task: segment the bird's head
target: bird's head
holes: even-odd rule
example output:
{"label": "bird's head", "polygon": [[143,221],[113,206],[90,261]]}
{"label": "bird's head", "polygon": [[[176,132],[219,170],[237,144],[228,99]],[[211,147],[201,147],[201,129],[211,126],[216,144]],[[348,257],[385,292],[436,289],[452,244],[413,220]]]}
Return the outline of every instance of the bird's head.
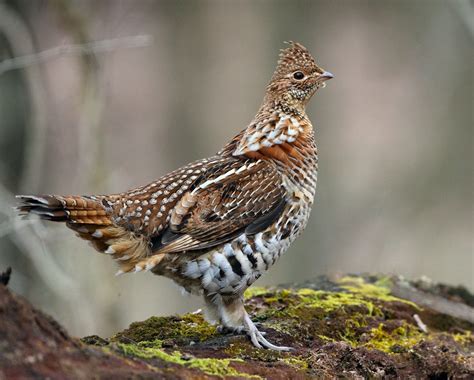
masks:
{"label": "bird's head", "polygon": [[325,81],[334,78],[332,74],[326,71],[317,65],[314,59],[305,47],[298,43],[294,42],[289,42],[290,46],[281,51],[279,62],[267,89],[265,100],[280,103],[287,106],[298,109],[303,109],[314,93],[320,88],[325,87]]}

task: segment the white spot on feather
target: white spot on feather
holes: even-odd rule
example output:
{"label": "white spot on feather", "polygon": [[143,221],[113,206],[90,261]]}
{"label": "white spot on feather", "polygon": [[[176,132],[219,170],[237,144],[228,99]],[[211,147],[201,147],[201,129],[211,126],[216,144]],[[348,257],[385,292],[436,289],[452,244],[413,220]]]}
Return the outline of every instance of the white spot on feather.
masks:
{"label": "white spot on feather", "polygon": [[145,270],[148,271],[154,268],[156,265],[154,261],[147,263],[145,267]]}
{"label": "white spot on feather", "polygon": [[[214,180],[210,179],[212,180],[208,180],[204,182],[204,183],[199,186],[200,189],[204,189],[210,185],[214,183]],[[193,193],[195,192],[194,190]]]}
{"label": "white spot on feather", "polygon": [[94,230],[96,231],[92,234],[92,237],[97,238],[102,238],[103,236],[103,235],[102,231],[98,230]]}
{"label": "white spot on feather", "polygon": [[215,183],[219,182],[235,173],[235,168],[234,168],[223,174],[217,177],[214,181]]}
{"label": "white spot on feather", "polygon": [[290,128],[288,128],[287,133],[287,135],[292,136],[296,136],[298,133],[298,131],[294,129]]}
{"label": "white spot on feather", "polygon": [[258,151],[260,149],[261,145],[257,143],[253,143],[248,146],[248,149],[251,151]]}
{"label": "white spot on feather", "polygon": [[245,165],[241,166],[236,172],[236,174],[240,174],[241,173],[247,169],[247,166]]}

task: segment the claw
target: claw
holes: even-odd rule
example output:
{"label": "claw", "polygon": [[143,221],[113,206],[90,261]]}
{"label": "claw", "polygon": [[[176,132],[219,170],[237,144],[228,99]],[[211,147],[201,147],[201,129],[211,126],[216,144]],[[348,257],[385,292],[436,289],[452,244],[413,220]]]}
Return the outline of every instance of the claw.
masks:
{"label": "claw", "polygon": [[273,344],[266,340],[261,332],[257,328],[248,315],[247,313],[244,317],[244,326],[253,344],[258,348],[265,348],[274,350],[279,351],[289,351],[294,350],[290,347],[282,346],[277,346]]}

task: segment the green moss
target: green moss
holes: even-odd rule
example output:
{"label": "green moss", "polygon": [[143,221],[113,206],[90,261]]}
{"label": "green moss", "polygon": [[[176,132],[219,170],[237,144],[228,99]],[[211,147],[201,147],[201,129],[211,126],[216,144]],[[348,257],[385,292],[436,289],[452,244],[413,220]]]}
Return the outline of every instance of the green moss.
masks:
{"label": "green moss", "polygon": [[303,303],[304,307],[320,308],[327,312],[328,312],[347,306],[364,306],[367,310],[369,315],[372,315],[376,309],[374,303],[358,293],[332,292],[317,291],[310,289],[301,289],[297,291],[297,293]]}
{"label": "green moss", "polygon": [[250,346],[246,344],[238,343],[232,343],[223,351],[228,355],[234,357],[245,357],[248,350]]}
{"label": "green moss", "polygon": [[394,329],[390,330],[381,322],[378,327],[370,330],[368,342],[362,344],[362,346],[372,349],[376,349],[388,353],[398,353],[412,348],[426,337],[412,325],[405,323]]}
{"label": "green moss", "polygon": [[274,363],[278,362],[283,363],[297,370],[304,371],[308,369],[308,364],[304,357],[299,355],[295,355],[294,353],[260,349],[253,347],[246,343],[232,343],[225,351],[226,354],[231,356],[240,358],[244,360],[249,359],[256,361],[268,363]]}
{"label": "green moss", "polygon": [[396,297],[391,295],[391,289],[392,283],[389,277],[382,277],[374,283],[368,283],[365,279],[361,277],[346,276],[341,279],[338,282],[342,288],[356,295],[360,295],[367,298],[375,299],[386,302],[400,302],[405,303],[419,310],[420,308],[414,303],[410,301]]}
{"label": "green moss", "polygon": [[[304,320],[315,318],[323,318],[333,311],[344,310],[348,307],[361,307],[366,311],[362,313],[367,316],[380,315],[382,314],[381,310],[372,300],[357,293],[334,292],[330,292],[308,289],[301,289],[292,291],[285,290],[276,292],[269,297],[264,297],[262,301],[273,305],[257,317],[257,319],[264,320],[274,317],[275,328],[282,327],[284,326],[278,322],[277,318],[288,317],[292,317],[293,319]],[[278,307],[277,303],[281,303],[282,307]]]}
{"label": "green moss", "polygon": [[237,357],[243,359],[248,359],[257,360],[263,362],[275,362],[280,361],[290,356],[291,353],[284,352],[257,348],[249,344],[247,340],[243,340],[242,342],[232,343],[225,351],[226,354],[232,357]]}
{"label": "green moss", "polygon": [[141,342],[137,344],[133,344],[117,343],[117,347],[119,351],[128,356],[144,359],[159,359],[163,361],[199,370],[206,374],[215,376],[224,377],[231,376],[245,378],[261,379],[261,377],[237,371],[237,370],[229,365],[233,362],[238,362],[243,360],[235,359],[220,359],[184,357],[178,350],[170,354],[162,350],[162,341],[155,341],[153,342]]}
{"label": "green moss", "polygon": [[337,291],[316,290],[307,288],[297,289],[283,289],[270,292],[264,289],[258,289],[258,299],[254,302],[261,302],[269,306],[258,313],[254,319],[258,321],[264,321],[267,326],[277,331],[288,334],[298,340],[305,339],[311,336],[327,341],[344,341],[355,347],[363,346],[388,352],[392,352],[390,347],[395,346],[397,339],[401,341],[397,347],[403,349],[417,343],[423,337],[416,327],[408,324],[393,331],[381,328],[380,323],[385,320],[384,310],[387,302],[400,302],[419,310],[415,303],[390,295],[391,282],[389,278],[381,278],[376,283],[371,283],[362,278],[348,276],[341,279],[337,284],[341,290]]}
{"label": "green moss", "polygon": [[463,346],[467,345],[471,345],[474,344],[474,336],[473,336],[471,331],[465,331],[462,333],[458,333],[452,334],[453,339],[458,343]]}
{"label": "green moss", "polygon": [[286,364],[295,368],[303,371],[308,369],[308,364],[306,359],[300,356],[291,356],[280,359],[280,361],[286,363]]}
{"label": "green moss", "polygon": [[167,362],[170,362],[178,364],[182,364],[184,361],[178,353],[168,354],[161,349],[162,345],[162,341],[155,341],[153,342],[142,342],[135,344],[117,343],[117,348],[124,354],[128,356],[140,358],[145,359],[150,359],[157,358]]}
{"label": "green moss", "polygon": [[253,286],[254,287],[250,287],[245,290],[244,297],[247,299],[254,297],[255,297],[268,294],[270,293],[270,290],[267,288],[263,287]]}
{"label": "green moss", "polygon": [[129,328],[112,337],[110,341],[117,341],[125,343],[134,342],[152,341],[168,339],[177,340],[186,340],[203,341],[208,339],[213,336],[217,335],[216,327],[207,323],[200,314],[187,314],[180,317],[152,317],[144,321],[132,323]]}
{"label": "green moss", "polygon": [[104,339],[97,335],[90,335],[92,336],[87,336],[80,339],[83,343],[90,345],[99,346],[99,347],[106,346],[110,343],[105,339]]}
{"label": "green moss", "polygon": [[202,359],[191,359],[188,367],[198,369],[207,374],[212,375],[223,377],[232,376],[244,378],[257,379],[262,379],[259,375],[252,375],[238,371],[234,368],[229,365],[232,361],[237,361],[239,360],[227,359],[216,359],[204,358]]}
{"label": "green moss", "polygon": [[308,289],[305,288],[296,290],[278,290],[271,293],[262,289],[258,289],[258,295],[263,297],[263,301],[268,304],[273,304],[277,303],[286,304],[285,308],[276,309],[272,308],[267,316],[281,316],[304,317],[308,309],[312,309],[316,308],[328,313],[338,309],[352,306],[365,308],[368,316],[383,316],[380,306],[383,302],[401,302],[409,305],[419,310],[417,305],[412,302],[390,295],[390,280],[383,278],[375,283],[368,283],[363,278],[355,277],[344,277],[339,281],[339,285],[345,291],[336,292]]}
{"label": "green moss", "polygon": [[317,337],[324,341],[329,342],[335,342],[335,339],[329,337],[325,335],[319,334],[321,335],[317,335]]}

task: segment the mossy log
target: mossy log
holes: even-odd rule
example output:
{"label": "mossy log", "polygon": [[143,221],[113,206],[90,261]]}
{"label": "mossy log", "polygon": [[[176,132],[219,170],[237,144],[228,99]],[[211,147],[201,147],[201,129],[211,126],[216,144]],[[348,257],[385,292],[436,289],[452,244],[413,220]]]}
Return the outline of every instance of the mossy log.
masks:
{"label": "mossy log", "polygon": [[219,334],[215,327],[206,323],[200,313],[166,317],[152,317],[145,321],[132,323],[129,328],[107,339],[95,336],[78,339],[69,336],[57,322],[35,309],[26,301],[0,284],[0,379],[28,378],[73,379],[106,378],[212,379],[217,378],[242,379],[373,378],[427,378],[431,379],[474,378],[474,297],[464,289],[432,284],[426,281],[410,282],[394,277],[352,275],[335,278],[320,277],[302,284],[270,288],[251,287],[246,294],[248,310],[270,340],[277,344],[295,347],[293,351],[284,353],[254,348],[245,336]]}

